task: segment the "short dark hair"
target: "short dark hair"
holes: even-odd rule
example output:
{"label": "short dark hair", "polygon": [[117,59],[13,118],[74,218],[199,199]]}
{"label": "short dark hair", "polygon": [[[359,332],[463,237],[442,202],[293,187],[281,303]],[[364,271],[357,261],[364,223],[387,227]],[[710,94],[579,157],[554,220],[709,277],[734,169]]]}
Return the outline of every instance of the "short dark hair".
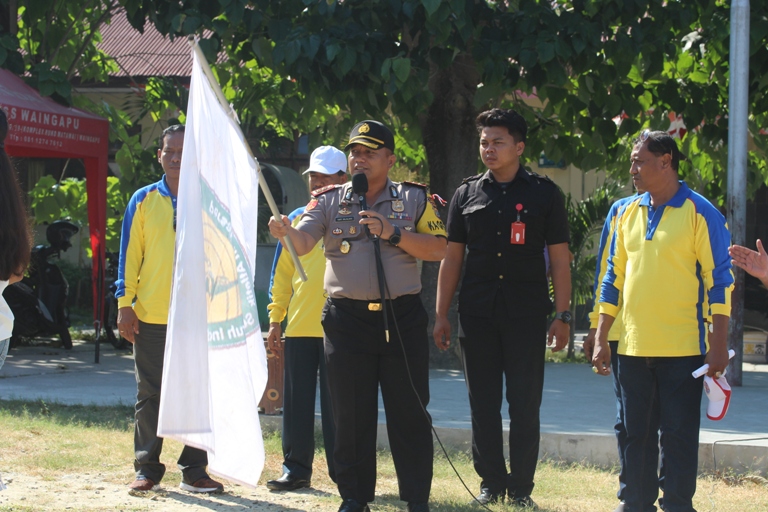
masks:
{"label": "short dark hair", "polygon": [[647,142],[647,149],[656,156],[660,156],[667,154],[671,154],[671,166],[677,172],[679,168],[679,161],[685,160],[685,156],[681,153],[675,140],[670,134],[664,131],[653,131],[646,128],[633,142],[633,148]]}
{"label": "short dark hair", "polygon": [[493,109],[485,111],[478,115],[476,119],[476,126],[479,134],[483,128],[489,127],[502,126],[506,127],[516,142],[525,142],[527,135],[527,123],[524,117],[512,109],[507,109],[493,108]]}
{"label": "short dark hair", "polygon": [[164,148],[165,139],[166,135],[176,133],[185,133],[185,125],[179,124],[171,125],[164,129],[159,139],[159,145],[160,149]]}

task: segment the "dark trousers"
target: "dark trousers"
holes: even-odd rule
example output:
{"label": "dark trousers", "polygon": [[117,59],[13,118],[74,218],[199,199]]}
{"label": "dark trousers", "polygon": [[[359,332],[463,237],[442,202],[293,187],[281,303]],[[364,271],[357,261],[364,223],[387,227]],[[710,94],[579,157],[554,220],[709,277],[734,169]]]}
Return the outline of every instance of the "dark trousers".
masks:
{"label": "dark trousers", "polygon": [[[650,358],[619,355],[619,374],[627,438],[624,458],[625,462],[625,490],[624,495],[626,512],[654,512],[660,485],[664,492],[662,505],[665,512],[693,512],[692,499],[695,493],[698,462],[700,411],[703,379],[692,378],[691,372],[703,364],[704,356]],[[665,467],[661,479],[657,472],[659,461],[659,440]]]}
{"label": "dark trousers", "polygon": [[[464,369],[469,395],[472,423],[472,447],[475,470],[482,479],[481,487],[497,494],[508,490],[510,497],[522,497],[532,494],[539,449],[540,427],[539,411],[542,400],[547,319],[543,314],[537,317],[510,318],[501,298],[497,297],[493,318],[476,317],[463,314],[460,319],[465,336],[461,341]],[[506,397],[510,417],[509,436],[510,472],[507,472],[503,449],[503,431],[501,413],[502,393],[506,378]]]}
{"label": "dark trousers", "polygon": [[319,377],[322,429],[329,475],[335,482],[335,474],[333,464],[333,452],[335,431],[327,381],[323,342],[323,338],[305,337],[286,337],[284,345],[284,380],[282,442],[284,458],[283,471],[302,479],[310,480],[312,475],[312,463],[314,458],[315,440],[314,436],[316,391]]}
{"label": "dark trousers", "polygon": [[[165,474],[165,465],[160,462],[163,439],[157,436],[160,397],[167,325],[150,324],[139,322],[140,333],[135,335],[134,353],[137,388],[137,399],[135,407],[135,424],[134,441],[135,457],[134,466],[137,476],[144,476],[158,484]],[[207,452],[185,445],[178,460],[178,466],[182,473],[184,482],[190,484],[201,478],[206,478]]]}
{"label": "dark trousers", "polygon": [[621,387],[618,374],[618,341],[609,341],[609,345],[611,350],[611,369],[612,373],[614,390],[616,398],[616,419],[614,427],[615,434],[617,441],[620,467],[619,480],[619,489],[617,494],[618,500],[624,500],[625,478],[625,466],[624,455],[626,444],[626,429],[624,425],[624,415],[621,397]]}
{"label": "dark trousers", "polygon": [[380,385],[386,417],[387,431],[402,500],[414,503],[428,502],[431,487],[433,451],[430,417],[426,411],[429,398],[427,315],[418,295],[409,295],[388,302],[392,306],[389,312],[390,342],[385,339],[382,312],[369,310],[367,302],[344,299],[329,299],[323,311],[323,321],[328,378],[336,427],[334,462],[338,487],[342,500],[351,498],[363,503],[371,502],[375,499],[377,422],[378,414],[378,389]]}

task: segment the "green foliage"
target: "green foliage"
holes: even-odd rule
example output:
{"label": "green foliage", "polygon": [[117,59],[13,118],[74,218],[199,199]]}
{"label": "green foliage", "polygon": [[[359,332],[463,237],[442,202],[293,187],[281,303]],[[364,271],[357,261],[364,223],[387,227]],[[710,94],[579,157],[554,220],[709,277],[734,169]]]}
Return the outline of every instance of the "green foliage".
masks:
{"label": "green foliage", "polygon": [[16,74],[22,74],[24,71],[24,63],[22,55],[19,49],[19,41],[16,36],[8,33],[2,33],[0,30],[0,67],[7,69]]}
{"label": "green foliage", "polygon": [[[571,265],[571,306],[573,310],[578,306],[587,304],[593,300],[593,292],[597,259],[596,246],[606,218],[612,205],[621,194],[621,187],[613,182],[608,182],[595,190],[592,194],[580,201],[573,201],[569,195],[566,200],[567,213],[571,239],[569,245],[573,258]],[[574,340],[575,330],[571,329],[567,357],[571,360],[574,356]]]}
{"label": "green foliage", "polygon": [[570,196],[566,199],[568,220],[571,238],[569,248],[574,256],[571,266],[572,290],[572,307],[585,304],[592,300],[596,265],[596,244],[611,206],[621,194],[622,187],[613,182],[608,182],[598,188],[586,198],[580,201],[573,201]]}
{"label": "green foliage", "polygon": [[[109,72],[118,70],[112,59],[96,47],[101,39],[99,28],[111,18],[120,6],[117,0],[19,0],[18,5],[18,34],[16,38],[3,34],[0,44],[8,53],[8,65],[1,64],[19,74],[29,71],[27,81],[44,96],[53,96],[57,101],[70,104],[72,90],[70,80],[77,74],[82,81],[107,81]],[[3,56],[0,49],[0,62]]]}
{"label": "green foliage", "polygon": [[[294,0],[211,3],[197,0],[172,5],[160,0],[124,0],[124,4],[138,29],[148,16],[162,33],[183,35],[207,28],[213,31],[206,46],[227,49],[229,70],[239,83],[233,88],[263,99],[260,89],[247,86],[280,87],[283,96],[278,117],[273,106],[261,111],[275,123],[338,142],[354,120],[366,117],[384,118],[419,132],[414,144],[424,142],[432,164],[430,173],[449,174],[448,184],[455,186],[466,172],[467,162],[442,161],[451,127],[449,110],[458,106],[452,98],[437,109],[445,81],[441,71],[450,70],[448,79],[460,83],[447,92],[461,96],[478,110],[497,105],[521,109],[530,123],[529,152],[567,161],[584,170],[604,169],[616,174],[627,171],[627,141],[647,125],[664,130],[669,112],[682,113],[690,129],[704,122],[703,127],[685,138],[693,164],[682,172],[699,175],[709,197],[723,197],[727,99],[728,5],[712,0],[694,3],[655,1],[641,4],[616,0],[538,2],[531,0],[515,2],[403,1],[378,0],[310,2]],[[753,6],[753,58],[752,105],[765,107],[766,43],[766,31],[761,24],[768,13],[767,5]],[[750,162],[755,167],[752,190],[767,177],[764,137],[756,137]],[[754,135],[764,125],[766,108],[754,109]],[[260,111],[243,95],[245,110],[258,117]],[[472,115],[463,119],[471,133]],[[243,63],[247,73],[239,73],[235,66]]]}
{"label": "green foliage", "polygon": [[187,107],[189,93],[187,88],[174,78],[166,77],[149,77],[145,85],[144,92],[140,97],[140,109],[134,119],[141,119],[148,115],[157,123],[171,115],[171,124],[176,122],[184,124],[186,120],[185,112]]}
{"label": "green foliage", "polygon": [[46,175],[41,178],[30,192],[31,204],[35,219],[38,224],[48,223],[61,219],[68,219],[74,221],[82,227],[87,220],[87,196],[85,186],[85,181],[73,178],[68,178],[59,183],[52,176]]}

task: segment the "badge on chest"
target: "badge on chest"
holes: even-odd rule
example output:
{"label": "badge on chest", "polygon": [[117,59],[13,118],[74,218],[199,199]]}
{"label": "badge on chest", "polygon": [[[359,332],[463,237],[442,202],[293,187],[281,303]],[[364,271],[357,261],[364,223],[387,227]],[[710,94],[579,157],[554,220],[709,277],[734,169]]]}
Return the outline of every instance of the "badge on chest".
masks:
{"label": "badge on chest", "polygon": [[516,221],[511,224],[511,232],[510,243],[516,245],[525,245],[525,223],[521,222],[520,215],[523,208],[523,204],[517,204],[516,207],[517,212],[517,216]]}

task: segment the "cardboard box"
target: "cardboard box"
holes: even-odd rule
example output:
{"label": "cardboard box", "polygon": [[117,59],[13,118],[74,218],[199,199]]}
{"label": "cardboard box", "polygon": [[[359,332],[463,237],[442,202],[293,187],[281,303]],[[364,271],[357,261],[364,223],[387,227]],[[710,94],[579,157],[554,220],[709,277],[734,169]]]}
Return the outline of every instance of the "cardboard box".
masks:
{"label": "cardboard box", "polygon": [[743,345],[743,362],[758,364],[768,362],[766,347],[766,343],[768,340],[768,333],[761,331],[750,330],[744,332]]}

